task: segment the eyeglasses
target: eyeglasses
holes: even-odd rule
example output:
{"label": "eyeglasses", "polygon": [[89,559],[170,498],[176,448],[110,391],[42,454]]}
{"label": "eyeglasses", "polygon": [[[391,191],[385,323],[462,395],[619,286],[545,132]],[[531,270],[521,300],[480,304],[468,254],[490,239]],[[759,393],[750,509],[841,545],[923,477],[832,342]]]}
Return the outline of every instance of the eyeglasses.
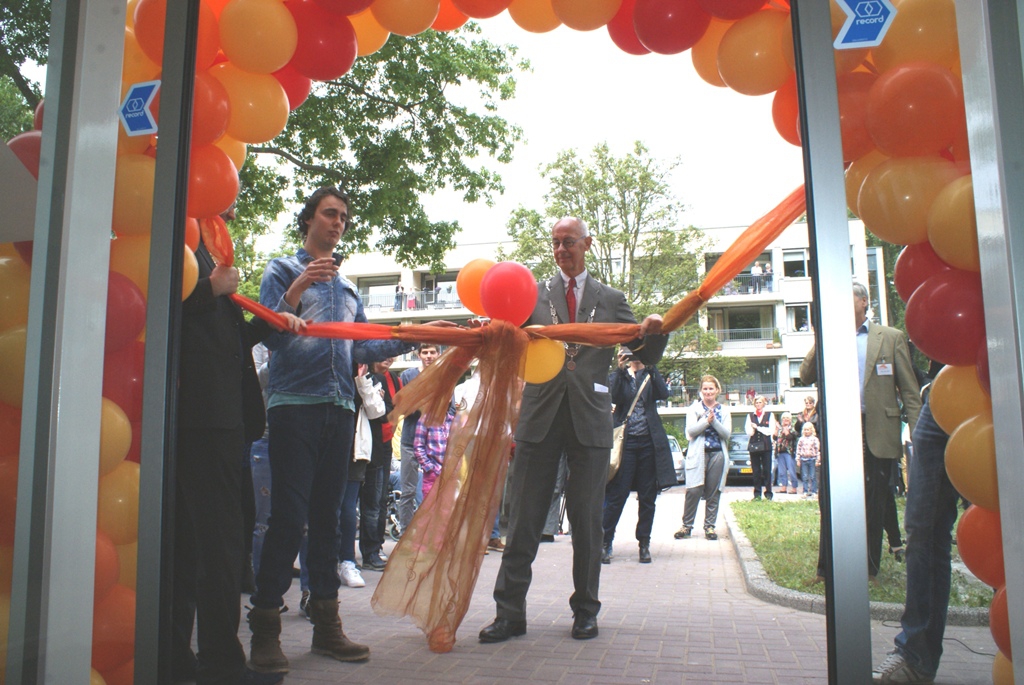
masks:
{"label": "eyeglasses", "polygon": [[568,238],[560,240],[556,239],[552,239],[551,243],[553,249],[558,249],[560,245],[568,249],[570,249],[581,239]]}

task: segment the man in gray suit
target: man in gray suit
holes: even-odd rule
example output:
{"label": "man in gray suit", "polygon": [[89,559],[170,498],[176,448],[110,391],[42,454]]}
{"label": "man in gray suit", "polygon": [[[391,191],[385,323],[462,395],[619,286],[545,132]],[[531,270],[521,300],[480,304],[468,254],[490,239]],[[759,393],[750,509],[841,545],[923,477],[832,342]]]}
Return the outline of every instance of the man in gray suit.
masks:
{"label": "man in gray suit", "polygon": [[[555,378],[543,384],[527,384],[524,390],[508,492],[511,504],[508,538],[494,591],[497,608],[495,621],[480,631],[480,642],[501,642],[526,633],[526,597],[532,577],[531,567],[539,547],[562,452],[567,454],[569,476],[566,482],[566,505],[573,538],[573,571],[574,592],[569,602],[574,615],[572,638],[589,639],[598,636],[597,615],[601,605],[598,595],[602,547],[602,510],[613,430],[610,391],[606,385],[613,349],[566,344],[566,364]],[[552,248],[559,272],[539,287],[537,304],[526,325],[569,323],[636,323],[624,294],[597,281],[586,273],[585,257],[592,240],[584,223],[577,218],[562,218],[552,228]],[[668,339],[661,334],[662,318],[653,314],[641,323],[641,337],[627,344],[646,365],[658,362]]]}

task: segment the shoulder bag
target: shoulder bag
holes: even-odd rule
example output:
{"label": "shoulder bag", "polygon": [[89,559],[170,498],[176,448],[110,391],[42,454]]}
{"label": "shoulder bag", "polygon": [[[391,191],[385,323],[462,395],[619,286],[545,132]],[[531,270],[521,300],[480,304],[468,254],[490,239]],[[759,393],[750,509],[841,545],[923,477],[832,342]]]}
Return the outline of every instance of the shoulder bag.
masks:
{"label": "shoulder bag", "polygon": [[641,394],[650,379],[650,374],[649,372],[641,384],[623,421],[620,425],[614,428],[613,435],[613,444],[610,451],[610,457],[608,477],[608,481],[612,480],[620,467],[622,451],[625,437],[625,430],[629,419],[635,408]]}

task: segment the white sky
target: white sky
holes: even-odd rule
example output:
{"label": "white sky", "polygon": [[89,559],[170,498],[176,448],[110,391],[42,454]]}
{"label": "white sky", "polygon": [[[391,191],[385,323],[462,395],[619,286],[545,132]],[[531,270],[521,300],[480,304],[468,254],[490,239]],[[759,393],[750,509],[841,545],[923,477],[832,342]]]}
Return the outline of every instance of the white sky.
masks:
{"label": "white sky", "polygon": [[542,211],[547,184],[539,177],[538,168],[554,160],[559,151],[575,147],[584,158],[595,145],[606,140],[617,157],[629,152],[635,139],[644,142],[653,156],[666,161],[678,157],[683,161],[673,176],[674,193],[688,208],[680,220],[704,228],[751,224],[804,181],[800,149],[784,141],[775,130],[771,116],[772,96],[750,97],[705,83],[695,72],[689,54],[629,56],[612,42],[605,28],[582,33],[563,26],[547,34],[533,34],[520,29],[506,13],[481,22],[484,36],[493,42],[519,45],[519,57],[530,59],[534,72],[519,75],[516,100],[501,105],[500,115],[523,128],[526,140],[518,145],[511,165],[494,165],[504,179],[506,190],[491,209],[481,204],[465,205],[452,195],[435,197],[426,204],[433,220],[459,219],[466,237],[479,238],[503,230],[511,211],[519,204]]}

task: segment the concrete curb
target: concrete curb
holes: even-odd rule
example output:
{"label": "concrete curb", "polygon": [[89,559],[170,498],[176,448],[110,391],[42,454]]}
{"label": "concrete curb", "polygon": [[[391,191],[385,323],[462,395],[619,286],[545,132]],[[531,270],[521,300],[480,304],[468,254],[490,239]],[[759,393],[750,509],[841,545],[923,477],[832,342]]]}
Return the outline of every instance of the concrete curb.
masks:
{"label": "concrete curb", "polygon": [[[739,561],[748,592],[759,599],[775,604],[817,614],[825,615],[825,596],[780,587],[771,581],[755,553],[751,544],[736,520],[729,502],[723,499],[721,503],[721,512],[729,529],[729,536]],[[947,626],[988,626],[988,609],[950,606],[947,615]],[[903,612],[903,605],[883,602],[870,602],[870,617],[875,620],[899,622]]]}

